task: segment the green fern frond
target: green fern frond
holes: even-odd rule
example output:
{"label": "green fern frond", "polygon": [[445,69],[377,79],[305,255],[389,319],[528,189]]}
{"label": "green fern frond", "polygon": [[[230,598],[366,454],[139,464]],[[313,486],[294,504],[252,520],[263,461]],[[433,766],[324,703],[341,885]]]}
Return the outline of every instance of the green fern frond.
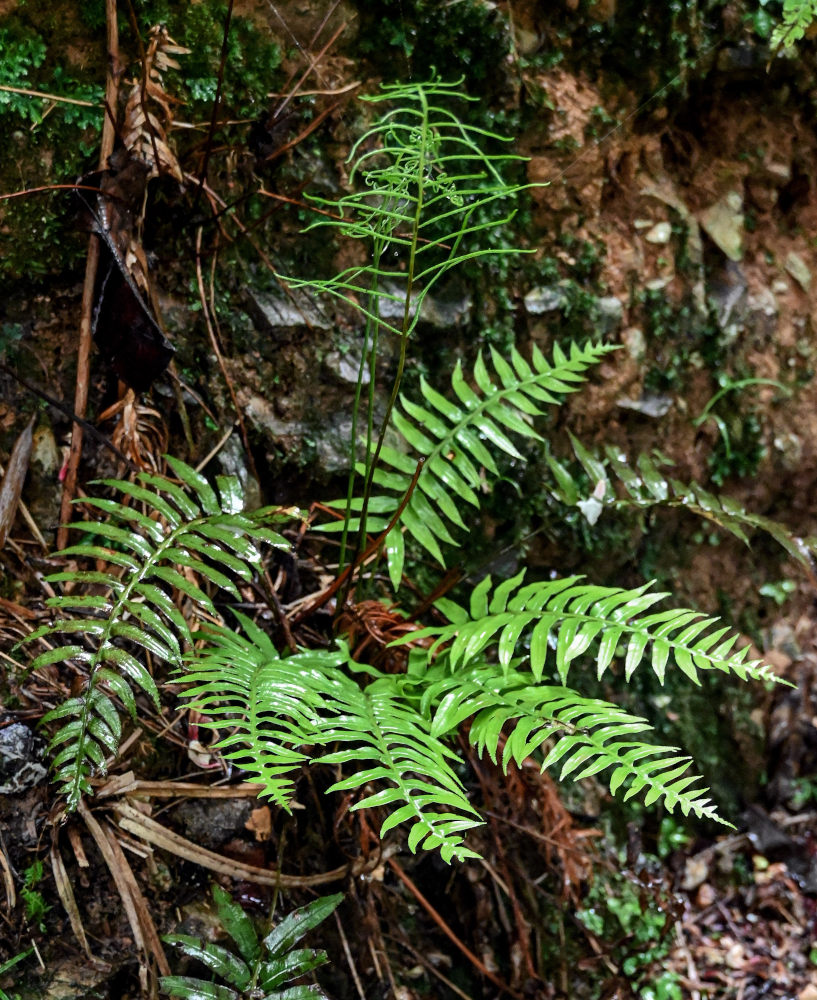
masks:
{"label": "green fern frond", "polygon": [[[363,687],[340,668],[365,671],[350,661],[346,647],[337,652],[305,651],[282,659],[251,623],[241,617],[249,637],[223,629],[208,629],[208,645],[198,653],[181,681],[195,685],[184,694],[193,707],[212,720],[203,724],[218,728],[227,716],[236,731],[215,746],[264,788],[261,793],[288,810],[292,789],[292,773],[302,762],[364,765],[328,790],[365,790],[353,809],[389,806],[391,810],[382,827],[382,835],[402,823],[411,824],[407,842],[412,850],[438,848],[446,861],[473,855],[462,843],[466,831],[481,823],[450,763],[457,756],[430,733],[430,721],[403,697],[398,677],[380,676]],[[313,748],[308,758],[299,749],[305,745]],[[374,792],[367,789],[372,782],[379,787]],[[341,745],[343,749],[320,750]]]}
{"label": "green fern frond", "polygon": [[782,22],[776,26],[772,34],[771,41],[772,47],[776,49],[782,47],[789,49],[804,37],[817,19],[817,0],[784,0],[782,18]]}
{"label": "green fern frond", "polygon": [[[571,435],[573,450],[591,483],[589,496],[565,467],[548,450],[546,457],[555,481],[551,491],[560,501],[580,508],[593,524],[605,507],[646,509],[656,507],[683,508],[713,524],[749,545],[752,534],[760,530],[773,538],[789,555],[809,572],[813,572],[817,544],[814,539],[800,537],[775,520],[747,511],[733,498],[711,493],[696,483],[685,483],[665,475],[662,469],[671,464],[664,456],[641,454],[633,466],[618,448],[606,446],[603,457],[593,454]],[[612,481],[617,479],[623,490],[623,496],[617,494]]]}
{"label": "green fern frond", "polygon": [[[576,391],[585,380],[585,372],[615,347],[602,344],[572,345],[568,356],[556,345],[550,363],[534,344],[530,364],[512,347],[510,363],[491,348],[492,371],[480,353],[474,368],[472,389],[458,361],[451,378],[453,402],[421,380],[421,392],[427,405],[422,406],[402,397],[402,409],[394,408],[393,426],[405,444],[405,450],[384,446],[380,451],[381,466],[374,471],[373,481],[379,492],[369,504],[373,515],[367,526],[373,531],[381,531],[398,508],[411,483],[418,457],[425,460],[412,496],[400,516],[400,526],[443,565],[442,544],[457,544],[452,530],[467,529],[461,513],[463,503],[478,509],[483,469],[491,478],[500,476],[494,455],[500,451],[518,460],[523,458],[512,438],[540,438],[533,426],[533,419],[543,413],[542,405],[558,405],[564,395]],[[388,553],[392,583],[397,586],[402,572],[403,545],[397,528]],[[362,499],[354,499],[348,509],[360,513]],[[346,502],[336,501],[334,505],[345,514]],[[327,525],[322,530],[341,530],[337,525]],[[352,517],[351,526],[355,530],[360,523]]]}
{"label": "green fern frond", "polygon": [[468,612],[447,599],[436,605],[452,624],[432,626],[394,643],[424,637],[436,638],[432,650],[448,643],[451,670],[466,667],[496,644],[499,663],[508,672],[521,642],[529,657],[530,669],[536,681],[541,680],[552,649],[553,668],[564,685],[573,662],[593,648],[599,679],[618,655],[622,658],[627,681],[646,657],[661,683],[670,662],[698,684],[698,671],[716,669],[745,679],[776,681],[770,666],[759,660],[750,660],[748,647],[735,651],[738,636],[719,624],[719,620],[686,608],[647,613],[665,594],[649,591],[648,585],[632,590],[584,584],[579,576],[521,586],[524,572],[498,586],[489,602],[492,579],[487,576],[473,591]]}
{"label": "green fern frond", "polygon": [[544,756],[542,770],[561,762],[560,781],[570,777],[576,781],[613,769],[608,782],[612,794],[626,786],[625,800],[645,791],[645,804],[650,805],[660,800],[671,811],[677,806],[685,813],[722,822],[705,794],[707,788],[691,788],[701,777],[687,774],[690,761],[673,747],[653,745],[634,738],[653,728],[644,719],[625,713],[619,706],[597,699],[586,699],[570,688],[533,684],[528,674],[513,670],[504,673],[488,663],[452,672],[447,662],[436,664],[424,679],[423,708],[433,713],[432,734],[440,738],[455,731],[467,718],[473,718],[468,737],[479,753],[486,751],[496,764],[501,737],[505,737],[501,763],[506,771],[511,761],[520,765],[541,748],[545,741],[558,739]]}
{"label": "green fern frond", "polygon": [[64,722],[49,745],[56,754],[51,765],[72,810],[91,789],[90,776],[96,770],[104,771],[106,758],[117,754],[122,726],[111,697],[118,698],[132,718],[136,718],[135,692],[142,691],[159,707],[159,689],[141,657],[146,652],[179,668],[184,647],[191,644],[190,626],[173,601],[174,589],[211,615],[217,614],[211,599],[190,575],[238,597],[233,578],[249,579],[260,560],[258,542],[288,548],[285,538],[264,525],[269,511],[260,516],[243,514],[239,483],[233,477],[217,477],[217,493],[202,475],[174,458],[167,461],[186,489],[162,477],[141,473],[138,483],[115,480],[101,481],[143,508],[104,498],[86,498],[81,502],[102,512],[107,520],[75,522],[71,527],[95,539],[66,548],[62,554],[80,560],[100,560],[123,571],[120,576],[108,571],[71,570],[49,576],[50,583],[69,583],[75,588],[91,587],[103,593],[69,593],[48,600],[58,618],[30,634],[26,642],[44,639],[58,643],[34,659],[32,668],[69,660],[82,664],[88,674],[84,692],[46,715],[42,722]]}

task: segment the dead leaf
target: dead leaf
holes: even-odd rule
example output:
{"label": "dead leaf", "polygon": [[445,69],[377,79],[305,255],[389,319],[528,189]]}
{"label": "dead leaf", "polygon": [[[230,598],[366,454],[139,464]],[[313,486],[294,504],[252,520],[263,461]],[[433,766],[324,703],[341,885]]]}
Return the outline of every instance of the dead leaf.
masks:
{"label": "dead leaf", "polygon": [[270,840],[272,831],[272,823],[271,812],[268,806],[262,806],[252,811],[250,817],[245,824],[245,828],[254,834],[256,841],[262,842]]}

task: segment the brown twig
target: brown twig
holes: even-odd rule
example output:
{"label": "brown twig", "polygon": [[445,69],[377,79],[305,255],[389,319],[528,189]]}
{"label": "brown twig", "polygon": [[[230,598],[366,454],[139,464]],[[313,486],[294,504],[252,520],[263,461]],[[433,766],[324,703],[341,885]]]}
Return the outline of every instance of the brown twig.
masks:
{"label": "brown twig", "polygon": [[521,1000],[522,995],[513,989],[500,977],[487,968],[483,962],[460,940],[451,928],[395,860],[389,856],[386,861],[392,869],[447,937],[468,959],[480,973],[505,993]]}
{"label": "brown twig", "polygon": [[[74,411],[80,418],[84,418],[87,407],[90,372],[90,357],[95,284],[100,257],[100,242],[93,234],[90,238],[83,291],[78,351]],[[76,491],[78,468],[82,452],[83,426],[75,421],[73,425],[70,450],[64,483],[60,516],[61,524],[57,534],[57,549],[65,548],[68,537],[67,523],[71,516],[71,503]],[[116,0],[106,0],[107,45],[109,65],[107,74],[105,103],[109,111],[116,107],[119,75],[118,30]],[[112,114],[108,113],[104,119],[100,144],[99,168],[104,171],[114,146],[115,130]]]}
{"label": "brown twig", "polygon": [[424,459],[420,459],[417,465],[408,488],[399,506],[383,532],[338,576],[328,588],[319,594],[313,603],[302,609],[292,622],[293,626],[298,624],[324,604],[346,583],[346,595],[351,587],[353,573],[361,565],[376,551],[397,523],[403,511],[411,498],[424,465]]}
{"label": "brown twig", "polygon": [[198,185],[193,200],[193,210],[194,214],[198,204],[204,187],[210,155],[218,118],[218,112],[221,100],[228,48],[229,33],[235,0],[229,0],[224,26],[216,92],[213,103],[212,115],[199,174]]}
{"label": "brown twig", "polygon": [[227,369],[213,323],[214,319],[211,315],[204,284],[202,269],[201,243],[202,239],[202,228],[199,227],[196,234],[196,277],[202,310],[211,344],[224,379],[234,408],[244,447],[250,471],[255,478],[259,479],[250,447],[248,435],[242,412],[239,405],[232,380]]}

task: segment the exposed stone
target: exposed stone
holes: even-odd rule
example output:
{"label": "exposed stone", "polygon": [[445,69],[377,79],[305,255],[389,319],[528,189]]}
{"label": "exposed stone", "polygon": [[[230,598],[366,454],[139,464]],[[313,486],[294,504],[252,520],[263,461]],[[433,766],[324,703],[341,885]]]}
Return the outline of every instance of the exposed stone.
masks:
{"label": "exposed stone", "polygon": [[737,332],[731,328],[738,325],[735,320],[740,318],[743,312],[739,307],[746,303],[747,281],[743,270],[739,264],[732,260],[728,260],[725,265],[710,281],[708,289],[708,297],[711,305],[714,310],[719,327],[724,333]]}
{"label": "exposed stone", "polygon": [[341,416],[324,425],[316,439],[316,464],[323,473],[331,475],[346,472],[349,468],[349,451],[352,429],[351,417]]}
{"label": "exposed stone", "polygon": [[644,238],[647,242],[658,245],[662,245],[666,244],[670,241],[672,234],[672,228],[669,222],[663,221],[654,225],[649,231],[645,233]]}
{"label": "exposed stone", "polygon": [[624,309],[622,301],[618,298],[614,296],[605,296],[597,299],[599,332],[604,333],[610,333],[618,329],[622,321]]}
{"label": "exposed stone", "polygon": [[732,190],[716,202],[699,213],[699,221],[705,232],[730,260],[741,261],[743,254],[743,229],[744,225],[743,206],[743,197],[739,191]]}
{"label": "exposed stone", "polygon": [[302,293],[295,293],[291,299],[282,295],[249,289],[245,294],[244,300],[247,312],[258,329],[285,340],[295,331],[307,329],[326,331],[331,330],[334,326],[332,319],[316,306],[314,302]]}
{"label": "exposed stone", "polygon": [[804,291],[808,292],[810,288],[812,277],[810,270],[801,256],[794,251],[790,251],[786,256],[784,264],[786,270],[798,283],[802,287]]}
{"label": "exposed stone", "polygon": [[20,723],[13,723],[0,731],[0,794],[9,795],[17,794],[35,786],[47,778],[47,768],[41,763],[42,753],[42,743],[28,727]]}
{"label": "exposed stone", "polygon": [[652,418],[661,418],[671,409],[674,401],[672,397],[664,395],[646,395],[636,400],[625,398],[617,399],[617,405],[622,408],[634,411]]}
{"label": "exposed stone", "polygon": [[[360,356],[349,352],[342,352],[338,350],[327,353],[324,363],[331,373],[342,382],[356,385],[360,371]],[[368,364],[362,371],[362,384],[367,386],[370,382],[370,372]]]}
{"label": "exposed stone", "polygon": [[561,309],[567,303],[567,294],[565,289],[558,285],[532,288],[524,297],[524,303],[526,311],[529,315],[541,315]]}
{"label": "exposed stone", "polygon": [[630,327],[622,333],[622,340],[631,359],[635,361],[640,361],[644,356],[646,349],[646,342],[644,334],[640,328],[634,327]]}
{"label": "exposed stone", "polygon": [[218,848],[233,837],[243,833],[244,825],[249,818],[253,803],[246,799],[207,800],[191,799],[182,803],[174,810],[174,814],[183,826],[185,835],[196,843],[208,849]]}

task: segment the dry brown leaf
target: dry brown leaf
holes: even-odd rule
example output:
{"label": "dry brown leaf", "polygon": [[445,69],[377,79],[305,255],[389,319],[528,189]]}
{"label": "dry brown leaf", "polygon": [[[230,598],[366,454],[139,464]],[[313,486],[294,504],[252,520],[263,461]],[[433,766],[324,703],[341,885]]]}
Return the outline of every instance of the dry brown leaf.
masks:
{"label": "dry brown leaf", "polygon": [[256,841],[261,842],[270,841],[272,832],[272,817],[271,812],[268,806],[260,806],[259,808],[252,810],[250,817],[245,824],[245,828],[254,834]]}

